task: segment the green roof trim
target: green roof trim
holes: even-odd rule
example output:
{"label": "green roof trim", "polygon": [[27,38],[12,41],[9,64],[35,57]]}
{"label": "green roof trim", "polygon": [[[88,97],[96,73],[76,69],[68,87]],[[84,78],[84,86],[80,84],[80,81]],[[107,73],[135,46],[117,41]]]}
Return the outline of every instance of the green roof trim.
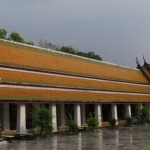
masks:
{"label": "green roof trim", "polygon": [[145,101],[145,100],[138,99],[136,100],[132,100],[134,101],[130,100],[126,99],[127,100],[123,99],[110,100],[108,99],[82,99],[84,98],[80,99],[72,99],[64,98],[66,99],[62,98],[52,98],[36,97],[24,97],[10,96],[12,97],[8,96],[1,96],[0,99],[0,101],[8,100],[12,101],[10,100],[15,101],[20,101],[33,102],[38,101],[42,102],[40,101],[47,102],[72,102],[70,103],[77,102],[102,102],[100,103],[105,102],[103,103],[108,102],[118,103],[121,102],[136,102],[136,103],[140,102],[138,103],[143,102],[150,102],[150,99]]}

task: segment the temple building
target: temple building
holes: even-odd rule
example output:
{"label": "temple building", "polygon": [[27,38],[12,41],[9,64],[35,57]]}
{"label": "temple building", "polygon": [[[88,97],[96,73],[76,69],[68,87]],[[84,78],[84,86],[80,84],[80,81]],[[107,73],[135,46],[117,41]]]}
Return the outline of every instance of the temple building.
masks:
{"label": "temple building", "polygon": [[150,65],[144,60],[144,65],[141,67],[137,60],[137,69],[118,65],[102,61],[95,60],[61,52],[14,42],[5,40],[0,40],[0,112],[0,122],[2,125],[3,131],[10,130],[15,130],[21,133],[25,133],[27,128],[32,128],[32,116],[28,110],[32,110],[33,104],[39,105],[42,104],[51,109],[53,116],[53,122],[55,126],[54,133],[58,127],[64,126],[65,122],[65,114],[66,110],[72,113],[74,119],[80,127],[86,123],[86,119],[91,110],[99,118],[101,127],[111,117],[117,119],[117,125],[120,119],[121,121],[125,113],[126,115],[137,114],[142,105],[150,105]]}

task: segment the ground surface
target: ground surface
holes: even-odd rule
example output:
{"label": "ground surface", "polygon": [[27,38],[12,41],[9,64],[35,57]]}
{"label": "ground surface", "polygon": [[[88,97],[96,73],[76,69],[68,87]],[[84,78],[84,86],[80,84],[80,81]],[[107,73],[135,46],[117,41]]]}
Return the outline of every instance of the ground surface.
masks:
{"label": "ground surface", "polygon": [[0,145],[0,150],[150,150],[150,126],[137,126],[132,128],[128,127],[122,127],[119,129],[111,130],[113,129],[105,129],[101,130],[98,132],[93,132],[89,131],[85,132],[81,132],[75,135],[62,135],[58,134],[43,140],[34,140],[24,141],[26,140],[17,141],[13,140],[12,143],[9,143],[4,145]]}

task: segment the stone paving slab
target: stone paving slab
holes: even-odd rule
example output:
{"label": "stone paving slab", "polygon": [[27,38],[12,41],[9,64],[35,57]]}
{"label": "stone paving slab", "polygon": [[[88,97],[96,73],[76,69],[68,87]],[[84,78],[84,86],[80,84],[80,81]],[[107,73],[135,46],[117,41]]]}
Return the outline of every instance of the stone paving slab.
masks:
{"label": "stone paving slab", "polygon": [[148,126],[137,126],[133,128],[125,127],[121,127],[123,128],[112,130],[114,129],[105,129],[101,130],[98,132],[86,131],[88,132],[81,132],[77,134],[73,135],[67,135],[63,134],[53,135],[46,139],[40,140],[20,141],[13,140],[12,143],[8,143],[3,145],[0,145],[0,150],[150,150],[150,127]]}

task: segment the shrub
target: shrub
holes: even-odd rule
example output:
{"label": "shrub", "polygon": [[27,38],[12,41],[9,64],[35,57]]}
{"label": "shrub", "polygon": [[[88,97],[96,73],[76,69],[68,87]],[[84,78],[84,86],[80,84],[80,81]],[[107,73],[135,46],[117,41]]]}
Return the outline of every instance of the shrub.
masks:
{"label": "shrub", "polygon": [[140,122],[141,124],[145,124],[147,122],[149,114],[149,111],[147,106],[143,106],[140,111]]}
{"label": "shrub", "polygon": [[34,109],[33,109],[34,111],[32,113],[33,118],[35,118],[35,122],[34,122],[35,124],[38,128],[38,130],[36,134],[40,136],[42,136],[43,132],[45,132],[47,134],[51,134],[53,129],[52,117],[52,113],[51,112],[49,108],[48,110],[45,106],[41,105],[43,106],[38,106],[34,105]]}
{"label": "shrub", "polygon": [[110,118],[109,121],[108,121],[110,126],[114,128],[116,125],[116,121],[118,121],[114,118]]}
{"label": "shrub", "polygon": [[67,114],[65,117],[65,125],[68,126],[68,131],[70,132],[74,132],[74,133],[79,131],[79,128],[77,124],[72,118],[71,114],[69,114],[66,110]]}
{"label": "shrub", "polygon": [[99,121],[97,117],[95,117],[95,114],[91,112],[90,111],[89,117],[87,119],[87,123],[89,127],[93,127],[91,128],[93,129],[99,126]]}
{"label": "shrub", "polygon": [[133,124],[135,124],[135,118],[137,117],[130,115],[124,117],[125,119],[126,125],[131,126]]}

